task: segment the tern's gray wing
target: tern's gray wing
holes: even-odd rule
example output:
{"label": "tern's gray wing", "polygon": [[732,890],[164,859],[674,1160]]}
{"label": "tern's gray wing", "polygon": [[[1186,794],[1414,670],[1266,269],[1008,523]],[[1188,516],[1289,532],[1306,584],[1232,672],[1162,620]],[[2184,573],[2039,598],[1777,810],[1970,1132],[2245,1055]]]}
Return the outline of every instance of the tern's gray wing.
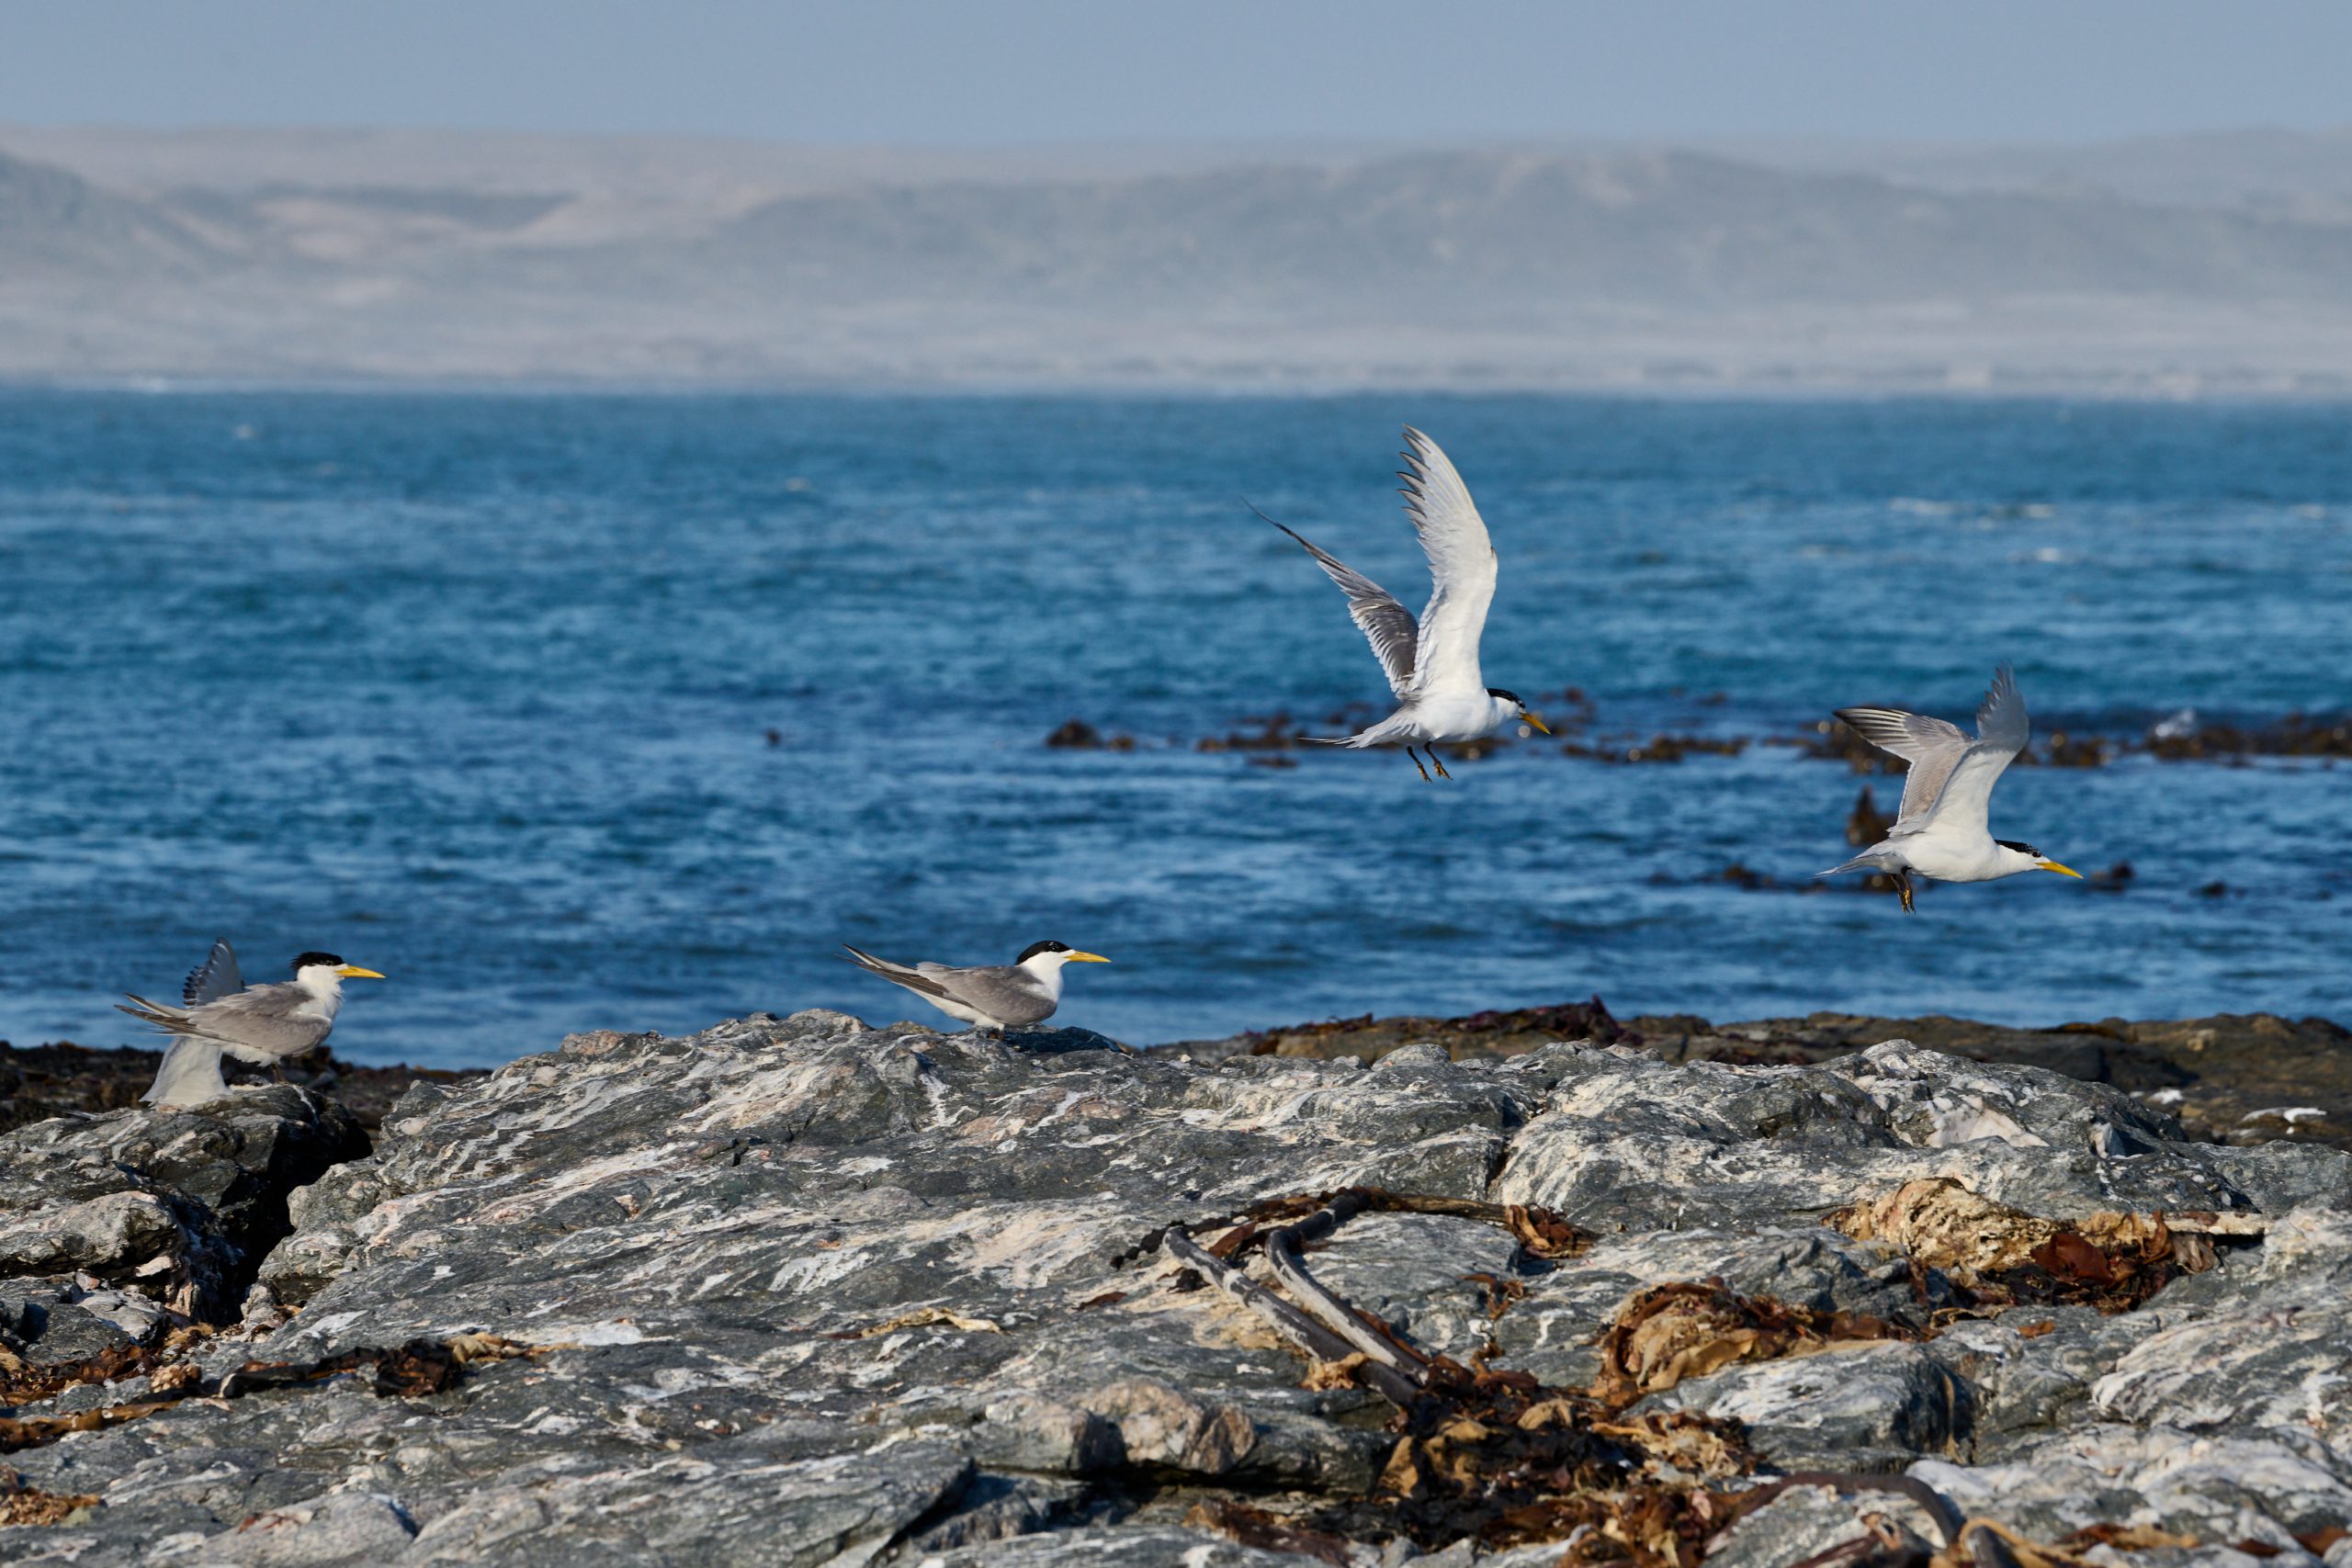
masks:
{"label": "tern's gray wing", "polygon": [[1989,835],[1989,797],[1997,780],[2030,739],[2030,719],[2010,667],[2005,663],[1996,670],[1993,682],[1977,713],[1978,737],[1962,754],[1928,815],[1938,827],[1949,826],[1975,834]]}
{"label": "tern's gray wing", "polygon": [[267,1062],[298,1055],[322,1043],[332,1031],[332,1021],[299,1010],[315,999],[298,983],[283,982],[254,987],[188,1010],[183,1018],[164,1025],[169,1032],[217,1041],[228,1054],[248,1061]]}
{"label": "tern's gray wing", "polygon": [[1437,445],[1419,430],[1405,428],[1407,469],[1400,472],[1406,508],[1413,521],[1432,572],[1432,594],[1420,618],[1418,660],[1413,678],[1414,696],[1426,696],[1441,692],[1484,693],[1478,650],[1497,581],[1498,559],[1486,527],[1461,477]]}
{"label": "tern's gray wing", "polygon": [[189,973],[183,985],[183,1001],[187,1008],[195,1008],[244,989],[237,957],[231,943],[225,939],[217,940],[207,959]]}
{"label": "tern's gray wing", "polygon": [[1057,998],[1026,971],[1015,966],[957,967],[928,963],[917,966],[922,976],[938,985],[946,997],[1003,1024],[1020,1026],[1043,1021],[1057,1010]]}
{"label": "tern's gray wing", "polygon": [[1873,745],[1908,762],[1897,826],[1930,812],[1953,770],[1971,744],[1963,732],[1947,721],[1891,708],[1859,707],[1838,710],[1836,716]]}
{"label": "tern's gray wing", "polygon": [[1419,630],[1413,615],[1390,593],[1293,530],[1252,506],[1253,512],[1299,543],[1348,597],[1351,616],[1366,636],[1381,663],[1394,693],[1401,698],[1413,679]]}

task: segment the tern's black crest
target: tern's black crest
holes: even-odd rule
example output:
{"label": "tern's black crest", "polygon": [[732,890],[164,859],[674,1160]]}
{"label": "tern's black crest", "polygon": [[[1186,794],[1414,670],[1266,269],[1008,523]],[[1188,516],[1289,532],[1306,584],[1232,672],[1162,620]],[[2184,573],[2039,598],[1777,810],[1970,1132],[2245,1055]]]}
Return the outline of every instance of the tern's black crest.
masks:
{"label": "tern's black crest", "polygon": [[1073,951],[1065,943],[1056,941],[1042,941],[1032,944],[1022,952],[1016,960],[1016,964],[1024,963],[1033,957],[1043,953]]}
{"label": "tern's black crest", "polygon": [[345,961],[336,955],[313,951],[301,953],[293,963],[292,968],[298,973],[304,968],[316,965],[323,965],[341,968]]}
{"label": "tern's black crest", "polygon": [[1486,688],[1487,694],[1510,703],[1516,705],[1524,706],[1524,702],[1514,693],[1501,688]]}
{"label": "tern's black crest", "polygon": [[1995,840],[1996,843],[2001,847],[2012,850],[2036,859],[2044,858],[2039,851],[2029,844],[2018,841]]}

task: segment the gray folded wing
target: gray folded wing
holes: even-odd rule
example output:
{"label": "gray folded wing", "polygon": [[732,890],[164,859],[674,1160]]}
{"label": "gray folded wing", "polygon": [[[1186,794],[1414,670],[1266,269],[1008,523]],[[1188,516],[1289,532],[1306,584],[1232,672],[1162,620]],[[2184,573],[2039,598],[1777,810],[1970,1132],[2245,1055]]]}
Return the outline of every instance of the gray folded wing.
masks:
{"label": "gray folded wing", "polygon": [[332,1021],[299,1010],[313,999],[299,984],[285,982],[254,987],[189,1010],[181,1018],[163,1022],[167,1032],[216,1041],[228,1055],[251,1062],[269,1062],[300,1055],[322,1043],[332,1032]]}
{"label": "gray folded wing", "polygon": [[1003,1024],[1023,1025],[1042,1021],[1056,1010],[1058,1000],[1026,971],[1015,966],[956,967],[926,963],[918,967],[925,977],[941,987],[946,996]]}
{"label": "gray folded wing", "polygon": [[952,1002],[1004,1024],[1023,1025],[1043,1021],[1055,1011],[1057,1000],[1026,971],[1015,966],[961,967],[926,962],[911,966],[899,964],[844,944],[851,960],[871,972],[922,995]]}

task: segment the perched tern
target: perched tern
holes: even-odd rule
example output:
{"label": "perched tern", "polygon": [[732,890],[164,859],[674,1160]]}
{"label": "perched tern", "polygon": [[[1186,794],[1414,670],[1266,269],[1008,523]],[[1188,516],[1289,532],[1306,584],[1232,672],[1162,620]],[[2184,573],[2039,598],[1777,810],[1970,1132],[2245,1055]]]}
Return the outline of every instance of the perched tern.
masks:
{"label": "perched tern", "polygon": [[999,1033],[1040,1023],[1056,1012],[1062,990],[1064,966],[1070,962],[1108,963],[1102,956],[1072,949],[1059,942],[1043,940],[1023,950],[1012,965],[962,967],[925,962],[909,967],[843,944],[851,962],[913,992],[950,1017]]}
{"label": "perched tern", "polygon": [[246,987],[231,943],[218,940],[206,961],[189,973],[183,986],[183,1006],[172,1007],[130,995],[133,1005],[118,1008],[173,1037],[155,1080],[141,1100],[164,1107],[200,1104],[228,1092],[220,1066],[223,1053],[241,1061],[276,1065],[316,1047],[328,1038],[342,1002],[342,980],[350,977],[384,978],[379,972],[346,964],[337,955],[308,951],[294,960],[294,980]]}
{"label": "perched tern", "polygon": [[1882,841],[1822,875],[1865,870],[1894,877],[1905,912],[1914,911],[1913,874],[1948,882],[1981,882],[2039,869],[2078,878],[2081,874],[2052,860],[2027,843],[1992,839],[1988,824],[1989,796],[1999,777],[2030,739],[2030,718],[2008,664],[2000,665],[1977,714],[1978,736],[1973,740],[1951,723],[1896,709],[1859,707],[1838,710],[1837,716],[1870,742],[1908,763],[1897,821]]}
{"label": "perched tern", "polygon": [[1351,616],[1367,637],[1400,705],[1387,718],[1345,739],[1322,742],[1359,749],[1402,741],[1427,782],[1430,774],[1413,751],[1416,744],[1427,750],[1439,776],[1450,777],[1433,745],[1475,740],[1516,719],[1549,734],[1549,728],[1513,692],[1483,684],[1478,652],[1496,584],[1498,562],[1487,532],[1459,474],[1434,441],[1408,425],[1402,494],[1431,570],[1433,591],[1419,622],[1396,597],[1287,526],[1258,513],[1300,544],[1347,596]]}

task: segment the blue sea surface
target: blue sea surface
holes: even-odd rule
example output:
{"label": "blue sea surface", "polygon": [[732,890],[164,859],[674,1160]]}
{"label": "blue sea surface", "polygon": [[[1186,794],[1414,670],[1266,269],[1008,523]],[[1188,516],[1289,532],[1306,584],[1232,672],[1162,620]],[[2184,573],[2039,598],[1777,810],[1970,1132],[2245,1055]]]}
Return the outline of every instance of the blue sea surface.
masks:
{"label": "blue sea surface", "polygon": [[[1419,605],[1427,580],[1391,478],[1401,422],[1429,430],[1466,475],[1503,558],[1486,675],[1565,716],[1572,685],[1595,705],[1585,742],[1658,732],[1793,736],[1843,704],[1896,701],[1965,720],[1997,660],[2013,659],[2039,729],[2134,735],[2179,711],[2247,723],[2352,705],[2352,412],[2339,405],[1949,400],[1761,401],[1389,394],[1314,400],[25,392],[0,393],[0,1037],[140,1041],[116,994],[166,996],[217,934],[232,938],[257,979],[305,947],[335,950],[391,977],[355,984],[334,1044],[360,1061],[489,1064],[591,1028],[684,1032],[743,1011],[836,1006],[880,1021],[926,1010],[834,956],[844,940],[896,958],[996,963],[1048,936],[1113,957],[1072,972],[1062,1020],[1142,1043],[1368,1011],[1456,1012],[1601,996],[1620,1013],[1948,1012],[2021,1023],[2257,1010],[2352,1017],[2352,770],[2309,761],[2016,768],[1994,797],[1994,829],[2088,872],[2130,863],[2127,892],[2046,875],[1926,891],[1908,919],[1885,897],[1743,888],[1716,878],[1733,862],[1795,886],[1842,858],[1856,775],[1782,744],[1642,767],[1573,758],[1537,737],[1426,785],[1401,754],[1304,750],[1281,768],[1194,745],[1282,711],[1314,724],[1385,690],[1334,588],[1245,496]],[[1046,735],[1071,716],[1137,739],[1133,751],[1047,750]]]}

